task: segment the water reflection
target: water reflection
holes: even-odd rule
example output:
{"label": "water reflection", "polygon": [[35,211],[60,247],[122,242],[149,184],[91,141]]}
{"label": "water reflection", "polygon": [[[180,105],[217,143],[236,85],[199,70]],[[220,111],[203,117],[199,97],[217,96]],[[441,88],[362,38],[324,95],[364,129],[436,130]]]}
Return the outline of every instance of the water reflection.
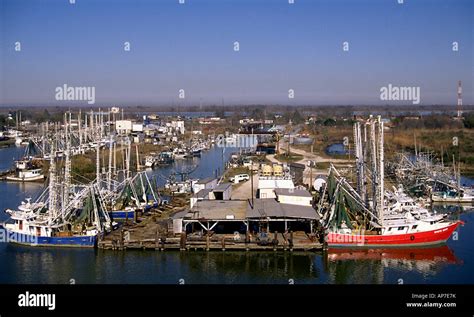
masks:
{"label": "water reflection", "polygon": [[401,272],[415,272],[425,275],[437,275],[446,265],[458,265],[464,263],[456,257],[451,249],[446,245],[442,245],[437,247],[413,248],[407,248],[363,249],[359,250],[349,249],[332,249],[328,251],[327,260],[325,267],[332,278],[334,283],[375,283],[379,284],[385,282],[384,272],[394,270]]}
{"label": "water reflection", "polygon": [[320,270],[314,263],[315,253],[299,253],[263,252],[259,253],[253,252],[209,252],[205,253],[197,252],[192,252],[181,255],[180,259],[189,269],[192,283],[264,283],[277,284],[279,283],[288,284],[290,279],[303,282],[308,282],[320,279]]}

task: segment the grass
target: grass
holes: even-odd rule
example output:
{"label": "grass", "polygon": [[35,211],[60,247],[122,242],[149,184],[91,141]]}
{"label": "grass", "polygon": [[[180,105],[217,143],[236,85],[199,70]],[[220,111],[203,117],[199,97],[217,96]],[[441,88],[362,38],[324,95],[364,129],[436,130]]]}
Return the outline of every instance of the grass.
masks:
{"label": "grass", "polygon": [[303,156],[301,155],[290,153],[289,157],[286,153],[284,154],[276,154],[274,158],[281,162],[294,162],[299,161],[303,159]]}

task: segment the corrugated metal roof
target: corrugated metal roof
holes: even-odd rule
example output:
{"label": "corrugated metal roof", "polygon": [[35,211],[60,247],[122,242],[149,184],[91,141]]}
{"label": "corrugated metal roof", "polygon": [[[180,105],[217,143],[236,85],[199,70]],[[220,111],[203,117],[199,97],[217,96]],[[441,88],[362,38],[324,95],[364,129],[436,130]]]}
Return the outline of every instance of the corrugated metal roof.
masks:
{"label": "corrugated metal roof", "polygon": [[222,183],[215,187],[213,191],[217,191],[222,192],[220,191],[225,191],[231,187],[232,187],[232,183]]}
{"label": "corrugated metal roof", "polygon": [[246,217],[246,213],[248,202],[247,200],[199,200],[194,206],[185,216],[184,218],[189,219],[225,219],[229,215],[233,215],[235,220],[244,220]]}
{"label": "corrugated metal roof", "polygon": [[199,193],[194,194],[193,198],[194,197],[199,198],[209,198],[209,193],[213,191],[213,189],[207,188],[205,189],[203,189],[198,192]]}
{"label": "corrugated metal roof", "polygon": [[261,218],[263,213],[266,217],[277,218],[294,218],[311,219],[318,220],[319,217],[315,209],[310,206],[304,206],[289,204],[284,204],[280,203],[273,199],[255,199],[254,202],[254,206],[253,210],[250,205],[247,208],[247,218]]}
{"label": "corrugated metal roof", "polygon": [[208,177],[206,178],[201,179],[196,183],[199,184],[206,184],[211,182],[217,179],[212,177]]}

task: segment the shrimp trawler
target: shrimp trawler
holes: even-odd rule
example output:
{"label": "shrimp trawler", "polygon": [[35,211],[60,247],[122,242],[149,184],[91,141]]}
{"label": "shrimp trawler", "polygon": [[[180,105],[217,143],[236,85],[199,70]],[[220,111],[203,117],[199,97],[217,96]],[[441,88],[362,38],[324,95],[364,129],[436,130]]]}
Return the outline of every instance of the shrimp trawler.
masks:
{"label": "shrimp trawler", "polygon": [[6,231],[8,241],[17,244],[32,246],[73,247],[95,247],[98,237],[111,229],[111,220],[104,207],[100,191],[96,183],[86,185],[72,186],[70,180],[70,163],[69,150],[66,151],[66,161],[63,175],[57,175],[56,166],[56,159],[53,146],[51,152],[49,182],[48,186],[32,204],[30,200],[22,203],[17,209],[7,209],[10,219],[1,225]]}
{"label": "shrimp trawler", "polygon": [[[370,142],[363,141],[359,121],[355,124],[354,131],[357,177],[357,189],[353,188],[345,178],[331,165],[327,184],[319,204],[318,211],[322,217],[322,225],[325,230],[328,247],[364,247],[369,248],[392,247],[412,247],[441,244],[447,241],[453,232],[461,222],[447,220],[445,216],[433,214],[413,200],[409,200],[399,192],[394,193],[384,190],[383,123],[378,116],[378,120],[371,118],[367,122],[364,128],[370,128]],[[370,154],[370,164],[365,165],[365,157]],[[378,125],[378,145],[376,141],[376,124]],[[368,183],[372,185],[370,191],[366,187]],[[369,145],[370,150],[364,147],[365,144]],[[371,176],[366,180],[366,174]]]}
{"label": "shrimp trawler", "polygon": [[129,220],[136,221],[137,211],[146,212],[153,208],[158,207],[161,203],[161,198],[156,183],[149,178],[146,172],[138,172],[135,176],[125,179],[115,190],[116,193],[108,199],[106,204],[108,212],[112,219],[119,222]]}
{"label": "shrimp trawler", "polygon": [[44,175],[42,169],[36,163],[32,155],[34,151],[34,145],[31,140],[26,148],[24,156],[22,159],[15,161],[15,165],[11,173],[7,174],[4,178],[8,181],[28,182],[43,181],[44,179]]}

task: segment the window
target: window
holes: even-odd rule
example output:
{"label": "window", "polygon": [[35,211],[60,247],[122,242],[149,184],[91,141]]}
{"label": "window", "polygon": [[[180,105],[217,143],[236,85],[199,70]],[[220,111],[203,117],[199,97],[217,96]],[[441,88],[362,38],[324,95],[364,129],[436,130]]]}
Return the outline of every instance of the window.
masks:
{"label": "window", "polygon": [[412,229],[416,229],[418,225],[414,225],[413,224]]}
{"label": "window", "polygon": [[404,230],[405,227],[403,226],[399,227],[398,228],[399,231]]}

